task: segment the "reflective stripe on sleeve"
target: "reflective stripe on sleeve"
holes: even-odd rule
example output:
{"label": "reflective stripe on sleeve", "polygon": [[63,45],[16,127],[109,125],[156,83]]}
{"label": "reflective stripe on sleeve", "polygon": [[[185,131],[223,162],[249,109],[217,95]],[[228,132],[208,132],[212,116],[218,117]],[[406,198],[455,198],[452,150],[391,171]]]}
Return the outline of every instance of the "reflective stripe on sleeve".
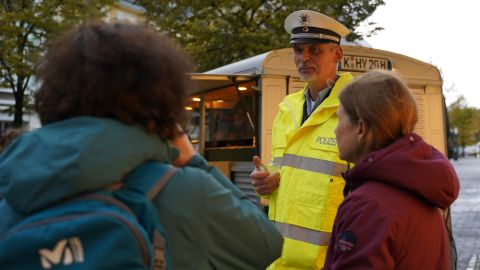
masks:
{"label": "reflective stripe on sleeve", "polygon": [[283,158],[281,157],[274,157],[272,161],[273,164],[278,164],[283,165],[282,162]]}
{"label": "reflective stripe on sleeve", "polygon": [[331,233],[323,232],[291,224],[284,223],[276,221],[274,221],[277,228],[285,238],[287,238],[312,244],[319,246],[326,246],[329,244]]}
{"label": "reflective stripe on sleeve", "polygon": [[347,169],[347,165],[330,161],[313,158],[306,157],[290,154],[285,154],[281,162],[281,166],[287,166],[308,171],[330,175],[338,177],[341,177],[341,172],[345,172]]}

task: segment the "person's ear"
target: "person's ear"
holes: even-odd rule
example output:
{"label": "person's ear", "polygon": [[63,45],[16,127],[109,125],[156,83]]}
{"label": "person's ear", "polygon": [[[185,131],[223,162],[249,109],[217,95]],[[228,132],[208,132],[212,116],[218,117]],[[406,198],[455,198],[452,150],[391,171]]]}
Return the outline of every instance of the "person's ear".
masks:
{"label": "person's ear", "polygon": [[365,122],[361,119],[360,118],[357,122],[357,141],[362,141],[365,137],[366,139],[367,133],[367,128],[368,128]]}
{"label": "person's ear", "polygon": [[342,61],[343,55],[343,48],[339,45],[338,44],[335,48],[335,60],[337,63],[341,61]]}

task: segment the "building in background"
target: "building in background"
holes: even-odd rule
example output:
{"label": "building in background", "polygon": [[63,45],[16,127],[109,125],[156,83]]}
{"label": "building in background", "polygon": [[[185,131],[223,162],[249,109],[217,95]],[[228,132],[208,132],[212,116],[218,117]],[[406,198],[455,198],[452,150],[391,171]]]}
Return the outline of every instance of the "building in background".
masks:
{"label": "building in background", "polygon": [[0,88],[0,135],[6,129],[12,126],[13,119],[13,115],[9,116],[5,111],[6,110],[15,103],[12,91],[8,89],[4,88]]}
{"label": "building in background", "polygon": [[144,23],[146,20],[145,16],[146,10],[141,6],[133,4],[134,1],[130,0],[120,0],[113,4],[109,9],[106,16],[105,21],[112,23],[117,22],[127,23],[140,24]]}
{"label": "building in background", "polygon": [[[145,14],[146,10],[143,7],[133,4],[133,1],[121,0],[115,3],[106,10],[106,15],[104,20],[112,23],[117,22],[137,24],[141,24],[145,22]],[[5,111],[16,103],[12,92],[9,88],[0,88],[0,134],[2,134],[4,130],[13,126],[13,120],[14,116]],[[37,128],[41,126],[40,122],[37,116],[34,112],[25,112],[23,117],[24,127],[29,130]]]}

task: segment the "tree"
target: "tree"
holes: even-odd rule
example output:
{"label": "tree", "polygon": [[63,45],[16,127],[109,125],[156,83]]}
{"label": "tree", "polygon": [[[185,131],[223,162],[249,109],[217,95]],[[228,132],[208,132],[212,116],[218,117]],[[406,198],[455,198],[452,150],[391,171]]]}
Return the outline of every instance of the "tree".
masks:
{"label": "tree", "polygon": [[[198,71],[203,71],[230,63],[271,50],[287,46],[289,38],[284,29],[284,20],[293,11],[303,9],[309,9],[318,11],[337,19],[353,31],[348,37],[349,40],[361,38],[362,34],[354,30],[375,11],[377,7],[384,4],[384,0],[325,0],[321,1],[293,0],[202,0],[195,1],[181,0],[167,0],[161,1],[137,0],[134,2],[145,7],[147,11],[147,18],[158,30],[166,33],[177,40],[195,60]],[[366,35],[366,37],[381,29],[370,22],[371,29]]]}
{"label": "tree", "polygon": [[476,109],[476,114],[475,119],[473,125],[474,129],[473,134],[474,138],[474,142],[480,142],[480,109]]}
{"label": "tree", "polygon": [[12,89],[16,104],[8,111],[14,114],[13,126],[18,127],[22,126],[24,109],[31,105],[31,98],[33,82],[33,76],[47,45],[55,36],[76,24],[97,17],[101,14],[101,8],[116,1],[112,0],[86,0],[82,1],[74,0],[0,0],[1,5],[0,10],[0,87]]}
{"label": "tree", "polygon": [[457,136],[458,143],[464,151],[465,146],[473,144],[478,142],[480,134],[480,110],[467,106],[465,97],[460,96],[457,100],[450,105],[448,110],[448,114],[451,128],[457,128],[458,133]]}

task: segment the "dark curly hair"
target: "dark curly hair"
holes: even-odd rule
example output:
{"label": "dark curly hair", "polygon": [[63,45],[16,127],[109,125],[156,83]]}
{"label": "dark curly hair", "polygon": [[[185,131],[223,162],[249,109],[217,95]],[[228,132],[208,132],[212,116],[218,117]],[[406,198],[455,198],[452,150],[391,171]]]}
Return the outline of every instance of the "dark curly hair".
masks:
{"label": "dark curly hair", "polygon": [[44,61],[38,69],[37,77],[41,82],[41,87],[36,94],[35,107],[43,125],[79,116],[90,116],[116,119],[128,125],[139,124],[149,132],[160,135],[164,139],[172,139],[177,133],[176,124],[184,125],[186,118],[185,107],[187,88],[190,84],[186,73],[191,70],[191,63],[182,50],[167,37],[140,26],[124,24],[110,24],[102,22],[93,22],[79,27],[64,34],[49,48]]}

